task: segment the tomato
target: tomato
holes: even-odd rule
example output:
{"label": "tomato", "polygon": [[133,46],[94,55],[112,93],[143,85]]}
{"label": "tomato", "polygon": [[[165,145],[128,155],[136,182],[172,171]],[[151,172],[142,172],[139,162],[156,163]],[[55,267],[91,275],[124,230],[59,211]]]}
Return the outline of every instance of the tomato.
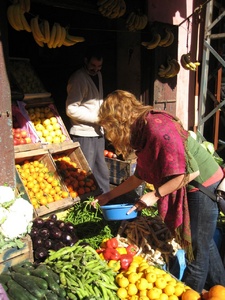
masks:
{"label": "tomato", "polygon": [[109,150],[108,152],[108,150],[104,150],[104,156],[107,157],[108,155]]}
{"label": "tomato", "polygon": [[107,156],[110,158],[113,158],[114,157],[114,153],[110,151],[109,151]]}

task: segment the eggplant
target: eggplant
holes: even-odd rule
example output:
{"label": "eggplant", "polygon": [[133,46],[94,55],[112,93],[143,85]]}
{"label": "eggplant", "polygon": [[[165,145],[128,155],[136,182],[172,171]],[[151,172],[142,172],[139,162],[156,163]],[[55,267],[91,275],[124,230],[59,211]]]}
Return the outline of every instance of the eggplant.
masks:
{"label": "eggplant", "polygon": [[55,227],[56,226],[61,230],[65,230],[65,222],[61,220],[57,220],[55,223]]}
{"label": "eggplant", "polygon": [[77,243],[79,239],[77,238],[79,237],[72,237],[72,239],[68,245],[68,246],[72,246]]}
{"label": "eggplant", "polygon": [[45,240],[44,243],[44,247],[47,249],[52,249],[53,245],[53,243],[52,239],[49,239],[49,238]]}
{"label": "eggplant", "polygon": [[75,239],[73,236],[66,232],[63,232],[61,238],[62,242],[66,245],[68,245],[66,246],[70,245],[73,240],[74,239]]}
{"label": "eggplant", "polygon": [[39,229],[39,236],[43,238],[43,240],[45,240],[49,238],[50,234],[50,232],[48,228],[42,227],[44,228]]}
{"label": "eggplant", "polygon": [[44,224],[44,220],[40,217],[38,217],[34,219],[33,222],[33,226],[37,228],[41,228]]}
{"label": "eggplant", "polygon": [[44,227],[50,228],[54,226],[55,226],[55,221],[54,220],[49,218],[50,219],[45,220]]}
{"label": "eggplant", "polygon": [[55,214],[51,214],[49,218],[53,220],[54,221],[58,220],[57,219],[57,215]]}
{"label": "eggplant", "polygon": [[65,225],[65,231],[68,232],[75,233],[75,228],[74,224],[73,224],[70,222],[66,222]]}
{"label": "eggplant", "polygon": [[56,240],[53,244],[53,250],[57,251],[64,247],[66,246],[60,241],[57,241],[56,243]]}
{"label": "eggplant", "polygon": [[32,239],[38,236],[39,234],[39,229],[35,227],[32,227],[30,233],[30,235]]}
{"label": "eggplant", "polygon": [[34,252],[34,255],[35,259],[40,260],[45,260],[43,259],[47,258],[48,254],[48,250],[46,248],[42,247],[38,247]]}
{"label": "eggplant", "polygon": [[50,234],[50,238],[55,239],[60,239],[62,235],[62,231],[57,227],[53,226],[55,227],[51,227]]}
{"label": "eggplant", "polygon": [[36,249],[42,246],[43,244],[43,239],[39,236],[35,237],[33,238],[35,239],[32,239],[33,248]]}

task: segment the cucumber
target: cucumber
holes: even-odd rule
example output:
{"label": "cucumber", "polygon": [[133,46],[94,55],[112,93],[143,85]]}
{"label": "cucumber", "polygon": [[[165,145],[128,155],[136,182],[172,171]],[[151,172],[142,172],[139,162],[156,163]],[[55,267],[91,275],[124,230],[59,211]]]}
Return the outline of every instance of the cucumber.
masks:
{"label": "cucumber", "polygon": [[36,284],[37,284],[38,287],[43,290],[47,290],[48,288],[48,284],[46,280],[40,277],[35,276],[33,275],[29,275],[29,279],[30,279]]}
{"label": "cucumber", "polygon": [[39,265],[36,269],[31,271],[31,275],[33,275],[42,278],[46,280],[48,284],[48,288],[54,292],[58,294],[59,294],[60,290],[60,287],[58,283],[54,278],[52,274],[52,271],[45,266],[43,265]]}
{"label": "cucumber", "polygon": [[20,273],[16,273],[16,272],[11,274],[13,279],[30,293],[38,299],[41,299],[43,296],[44,298],[45,290],[40,289],[36,283],[32,281],[33,280],[29,277],[31,276],[27,276]]}
{"label": "cucumber", "polygon": [[13,266],[9,269],[12,271],[20,273],[24,275],[30,275],[30,270],[25,267],[19,266]]}
{"label": "cucumber", "polygon": [[8,274],[3,273],[1,274],[0,275],[0,283],[3,284],[7,284],[7,283],[11,278],[12,277]]}
{"label": "cucumber", "polygon": [[47,300],[58,300],[59,299],[57,295],[58,294],[56,294],[51,291],[47,291],[45,295]]}
{"label": "cucumber", "polygon": [[16,300],[30,300],[26,294],[27,291],[19,284],[13,280],[11,279],[8,283],[7,285],[8,287],[7,293],[11,299]]}

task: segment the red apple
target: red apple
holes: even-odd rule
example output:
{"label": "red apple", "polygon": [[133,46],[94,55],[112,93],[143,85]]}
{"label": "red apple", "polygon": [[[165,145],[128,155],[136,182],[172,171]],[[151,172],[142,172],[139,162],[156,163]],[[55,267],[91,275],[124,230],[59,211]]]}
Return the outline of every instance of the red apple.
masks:
{"label": "red apple", "polygon": [[19,140],[18,139],[14,139],[14,145],[19,145]]}
{"label": "red apple", "polygon": [[20,133],[15,132],[14,137],[14,138],[18,139],[22,138],[21,137]]}
{"label": "red apple", "polygon": [[27,136],[27,131],[25,130],[21,130],[20,135],[22,136],[20,137],[26,138]]}
{"label": "red apple", "polygon": [[21,128],[15,128],[15,131],[16,133],[20,133],[21,132]]}
{"label": "red apple", "polygon": [[26,144],[26,143],[25,139],[21,138],[20,141],[21,146],[22,144]]}

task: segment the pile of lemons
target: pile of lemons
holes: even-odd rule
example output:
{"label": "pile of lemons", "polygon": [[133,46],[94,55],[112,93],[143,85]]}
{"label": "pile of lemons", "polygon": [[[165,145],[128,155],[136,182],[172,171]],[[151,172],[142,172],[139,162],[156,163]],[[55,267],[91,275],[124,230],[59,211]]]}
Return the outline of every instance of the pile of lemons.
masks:
{"label": "pile of lemons", "polygon": [[171,274],[162,269],[155,267],[157,266],[150,265],[145,259],[140,256],[135,256],[132,262],[127,270],[119,273],[116,277],[116,282],[119,287],[117,291],[117,295],[119,299],[126,300],[179,300],[183,293],[190,288],[183,283],[174,278]]}

